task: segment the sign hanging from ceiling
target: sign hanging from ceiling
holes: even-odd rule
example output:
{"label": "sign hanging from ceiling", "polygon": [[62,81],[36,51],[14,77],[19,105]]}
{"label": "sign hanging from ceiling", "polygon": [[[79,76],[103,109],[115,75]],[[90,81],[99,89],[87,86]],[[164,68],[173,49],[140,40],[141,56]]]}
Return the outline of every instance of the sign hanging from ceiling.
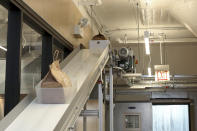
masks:
{"label": "sign hanging from ceiling", "polygon": [[154,69],[155,67],[155,81],[159,82],[170,81],[170,78],[169,65],[155,65]]}

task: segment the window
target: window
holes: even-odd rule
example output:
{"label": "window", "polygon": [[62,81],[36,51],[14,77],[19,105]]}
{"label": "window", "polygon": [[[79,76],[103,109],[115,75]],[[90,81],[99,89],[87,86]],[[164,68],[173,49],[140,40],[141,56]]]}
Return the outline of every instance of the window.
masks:
{"label": "window", "polygon": [[3,93],[4,95],[5,80],[6,64],[6,55],[7,39],[7,25],[8,17],[8,13],[7,9],[6,9],[2,6],[0,4],[0,120],[2,119],[4,115],[3,116],[4,108],[4,97]]}
{"label": "window", "polygon": [[21,94],[29,94],[41,79],[41,62],[42,46],[42,42],[41,35],[39,34],[27,25],[23,23],[22,36],[22,47],[21,66]]}
{"label": "window", "polygon": [[141,125],[140,121],[141,117],[140,119],[141,115],[137,113],[135,114],[131,113],[133,114],[125,114],[124,116],[125,130],[134,131],[139,131],[140,129],[140,123]]}
{"label": "window", "polygon": [[154,105],[153,108],[153,131],[189,131],[189,109],[188,105]]}

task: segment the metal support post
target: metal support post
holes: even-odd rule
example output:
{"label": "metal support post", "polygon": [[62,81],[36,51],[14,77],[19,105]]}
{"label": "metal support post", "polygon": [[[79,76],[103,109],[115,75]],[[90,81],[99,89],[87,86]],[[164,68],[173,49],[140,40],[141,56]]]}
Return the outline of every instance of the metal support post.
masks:
{"label": "metal support post", "polygon": [[41,69],[41,78],[43,79],[48,72],[49,70],[49,66],[52,62],[53,60],[52,47],[53,39],[51,35],[46,33],[46,35],[45,33],[42,37],[42,54]]}
{"label": "metal support post", "polygon": [[103,99],[102,86],[102,82],[99,82],[98,87],[98,96],[99,110],[99,131],[103,131]]}
{"label": "metal support post", "polygon": [[[83,131],[87,131],[87,118],[84,114],[83,119]],[[85,103],[84,108],[84,110],[88,109],[86,108],[87,106]]]}
{"label": "metal support post", "polygon": [[91,117],[98,117],[99,115],[98,116],[99,112],[98,110],[82,110],[80,116],[84,117],[82,116]]}
{"label": "metal support post", "polygon": [[4,114],[6,115],[17,105],[20,100],[20,91],[21,71],[21,43],[22,27],[23,15],[20,9],[13,5],[9,5],[11,6],[8,11],[8,26],[7,41],[7,45],[6,64],[6,71],[5,90],[5,101]]}
{"label": "metal support post", "polygon": [[114,107],[113,100],[113,80],[112,67],[110,67],[110,73],[109,71],[110,75],[109,73],[110,77],[110,90],[109,88],[110,92],[110,131],[114,131],[113,126],[113,111]]}

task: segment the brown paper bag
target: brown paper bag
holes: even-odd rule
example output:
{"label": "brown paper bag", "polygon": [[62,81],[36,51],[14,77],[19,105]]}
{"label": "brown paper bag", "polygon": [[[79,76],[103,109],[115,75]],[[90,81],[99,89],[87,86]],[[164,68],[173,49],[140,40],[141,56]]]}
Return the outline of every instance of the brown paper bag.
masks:
{"label": "brown paper bag", "polygon": [[69,78],[65,73],[61,71],[59,63],[59,60],[55,60],[50,66],[50,69],[51,73],[56,80],[56,81],[62,85],[62,87],[68,87],[72,86],[71,82]]}
{"label": "brown paper bag", "polygon": [[42,88],[55,88],[62,87],[62,85],[56,81],[56,80],[52,75],[50,70],[45,77],[43,79],[41,85]]}
{"label": "brown paper bag", "polygon": [[53,59],[53,63],[49,66],[50,68],[50,70],[44,78],[41,84],[41,87],[44,88],[50,88],[65,87],[71,87],[72,85],[72,84],[68,76],[63,72],[62,71],[60,67],[59,60],[57,60],[58,58],[59,52],[57,49],[54,53]]}

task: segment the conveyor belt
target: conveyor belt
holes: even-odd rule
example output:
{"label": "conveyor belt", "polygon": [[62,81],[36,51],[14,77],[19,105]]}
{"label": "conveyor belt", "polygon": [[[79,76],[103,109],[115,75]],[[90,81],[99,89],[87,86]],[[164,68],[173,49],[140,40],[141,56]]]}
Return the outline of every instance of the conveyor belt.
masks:
{"label": "conveyor belt", "polygon": [[108,59],[108,47],[103,50],[99,49],[97,50],[83,49],[79,51],[76,55],[72,57],[68,63],[68,61],[64,62],[67,64],[61,69],[70,77],[73,86],[69,93],[70,95],[68,104],[39,104],[35,98],[30,99],[30,101],[27,105],[27,99],[21,102],[18,106],[25,108],[21,111],[18,111],[20,107],[16,107],[12,112],[8,114],[7,118],[5,117],[0,123],[0,130],[13,131],[58,131],[69,130],[69,128],[72,128],[89,96],[97,80],[100,75],[100,72],[104,67]]}

